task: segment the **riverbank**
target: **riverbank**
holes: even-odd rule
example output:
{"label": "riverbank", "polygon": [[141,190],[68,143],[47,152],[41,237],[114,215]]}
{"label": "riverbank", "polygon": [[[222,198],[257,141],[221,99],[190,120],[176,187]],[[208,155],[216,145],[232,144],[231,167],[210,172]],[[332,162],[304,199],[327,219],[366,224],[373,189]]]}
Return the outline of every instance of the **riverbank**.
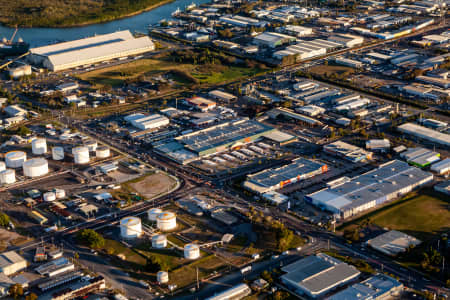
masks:
{"label": "riverbank", "polygon": [[[134,10],[120,5],[128,0],[118,1],[112,5],[105,5],[105,7],[94,9],[92,5],[96,6],[93,2],[88,0],[86,5],[79,8],[69,5],[72,3],[66,3],[60,8],[52,10],[53,7],[48,8],[51,12],[46,12],[47,8],[42,11],[35,12],[31,14],[27,12],[34,10],[27,5],[20,5],[20,1],[28,1],[26,0],[19,0],[13,3],[8,0],[0,0],[0,5],[4,8],[4,12],[0,14],[0,24],[7,27],[40,28],[73,28],[86,26],[90,25],[106,23],[132,17],[155,9],[161,6],[174,2],[176,0],[142,0],[140,5],[145,7]],[[32,5],[37,6],[41,6],[40,2],[45,2],[45,0],[35,0]],[[57,13],[62,10],[65,10],[69,16],[64,16],[64,13]],[[73,9],[77,9],[77,13],[72,15]],[[54,6],[58,6],[61,3],[55,3]],[[50,17],[49,14],[57,16],[55,17]]]}

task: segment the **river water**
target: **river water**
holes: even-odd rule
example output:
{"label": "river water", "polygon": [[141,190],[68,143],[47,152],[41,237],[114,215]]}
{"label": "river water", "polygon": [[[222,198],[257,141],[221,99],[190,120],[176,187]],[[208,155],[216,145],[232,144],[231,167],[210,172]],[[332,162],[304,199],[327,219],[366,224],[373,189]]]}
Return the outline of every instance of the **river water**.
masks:
{"label": "river water", "polygon": [[[182,10],[191,3],[202,4],[210,1],[208,0],[176,0],[176,1],[166,4],[152,10],[130,17],[105,23],[89,25],[80,27],[66,28],[20,28],[16,36],[15,40],[20,37],[27,42],[33,47],[54,43],[58,41],[67,41],[95,35],[96,34],[104,34],[127,29],[132,32],[139,31],[137,32],[147,33],[147,25],[154,24],[163,19],[167,19],[171,18],[171,13],[178,8]],[[5,37],[9,39],[12,35],[15,29],[2,26],[0,26],[0,38]]]}

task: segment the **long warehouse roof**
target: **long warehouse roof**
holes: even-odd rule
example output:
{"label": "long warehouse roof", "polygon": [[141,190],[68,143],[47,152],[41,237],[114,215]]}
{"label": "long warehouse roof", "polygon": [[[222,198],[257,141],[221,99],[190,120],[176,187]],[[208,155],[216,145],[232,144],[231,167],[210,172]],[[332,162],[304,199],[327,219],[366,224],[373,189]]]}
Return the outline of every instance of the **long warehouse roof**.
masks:
{"label": "long warehouse roof", "polygon": [[405,123],[405,124],[398,126],[398,129],[403,132],[409,134],[434,142],[444,145],[449,146],[450,144],[450,135],[448,134],[433,130],[413,123]]}
{"label": "long warehouse roof", "polygon": [[93,59],[111,56],[117,53],[121,53],[138,49],[146,49],[153,50],[154,45],[153,44],[149,37],[136,38],[136,39],[121,41],[99,45],[87,48],[84,48],[67,52],[60,52],[59,54],[51,55],[48,58],[51,63],[55,66],[60,65],[65,65],[77,62],[89,61]]}
{"label": "long warehouse roof", "polygon": [[54,44],[35,48],[31,48],[30,53],[44,56],[48,56],[58,54],[65,52],[70,52],[103,45],[117,42],[122,41],[135,39],[129,30],[124,31],[120,31],[108,34],[99,35],[91,37],[76,40]]}

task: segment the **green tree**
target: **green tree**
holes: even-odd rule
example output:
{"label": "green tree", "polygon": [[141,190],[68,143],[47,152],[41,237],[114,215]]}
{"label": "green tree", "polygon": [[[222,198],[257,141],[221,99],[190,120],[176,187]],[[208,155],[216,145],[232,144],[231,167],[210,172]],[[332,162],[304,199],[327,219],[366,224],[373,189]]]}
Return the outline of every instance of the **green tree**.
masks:
{"label": "green tree", "polygon": [[273,281],[272,275],[269,271],[265,270],[261,273],[261,278],[262,278],[268,282],[270,285]]}
{"label": "green tree", "polygon": [[162,265],[160,259],[157,258],[152,256],[148,259],[147,259],[146,263],[146,267],[145,267],[147,271],[152,272],[154,273],[159,271],[162,269]]}
{"label": "green tree", "polygon": [[79,231],[77,235],[77,239],[80,243],[85,245],[91,248],[97,249],[101,248],[105,245],[105,241],[103,237],[98,233],[95,231],[91,229],[84,229],[80,231]]}
{"label": "green tree", "polygon": [[2,212],[0,212],[0,226],[5,227],[9,226],[10,220],[9,216]]}
{"label": "green tree", "polygon": [[25,126],[24,127],[23,125],[19,127],[17,131],[17,134],[21,136],[25,136],[31,133],[30,129]]}
{"label": "green tree", "polygon": [[12,298],[17,299],[19,299],[23,294],[23,288],[21,284],[14,284],[9,287],[9,294]]}

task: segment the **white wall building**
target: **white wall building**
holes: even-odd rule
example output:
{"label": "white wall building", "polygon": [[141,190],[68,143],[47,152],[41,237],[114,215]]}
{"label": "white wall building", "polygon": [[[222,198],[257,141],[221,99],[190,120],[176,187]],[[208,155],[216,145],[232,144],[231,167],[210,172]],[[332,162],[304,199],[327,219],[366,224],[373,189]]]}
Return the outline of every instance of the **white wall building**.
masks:
{"label": "white wall building", "polygon": [[59,71],[80,66],[132,55],[135,55],[154,50],[154,43],[146,36],[138,38],[134,38],[130,31],[126,30],[103,35],[99,35],[82,39],[34,48],[30,49],[31,55],[29,59],[35,64],[40,64],[52,71]]}

